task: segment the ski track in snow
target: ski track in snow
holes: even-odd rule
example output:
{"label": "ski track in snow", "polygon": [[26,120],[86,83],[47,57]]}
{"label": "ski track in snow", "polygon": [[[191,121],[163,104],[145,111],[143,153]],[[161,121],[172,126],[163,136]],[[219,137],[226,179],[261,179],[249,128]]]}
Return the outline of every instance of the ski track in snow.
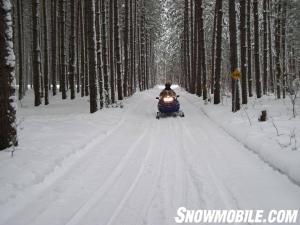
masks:
{"label": "ski track in snow", "polygon": [[155,97],[159,92],[158,88],[134,95],[135,102],[124,113],[123,117],[117,125],[104,137],[95,138],[91,143],[85,144],[75,161],[60,171],[56,171],[49,175],[48,185],[42,188],[33,187],[29,195],[22,198],[22,204],[16,209],[10,208],[8,203],[7,214],[0,219],[0,224],[5,225],[145,225],[168,225],[175,224],[174,219],[178,207],[184,206],[191,209],[263,209],[300,208],[300,188],[289,181],[286,177],[272,169],[223,130],[207,118],[202,111],[189,100],[189,95],[179,90],[181,107],[185,114],[186,118],[167,118],[155,119],[156,103]]}

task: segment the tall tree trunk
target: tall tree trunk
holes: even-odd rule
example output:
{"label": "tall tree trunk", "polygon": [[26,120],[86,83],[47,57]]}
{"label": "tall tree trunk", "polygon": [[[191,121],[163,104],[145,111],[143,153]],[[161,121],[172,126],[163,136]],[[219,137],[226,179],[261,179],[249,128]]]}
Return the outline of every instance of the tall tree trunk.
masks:
{"label": "tall tree trunk", "polygon": [[195,8],[193,2],[193,0],[191,0],[190,3],[190,12],[191,36],[191,70],[190,89],[190,93],[195,94],[196,75],[196,62],[195,57],[196,43],[197,34],[195,31],[196,23],[195,23],[196,13],[194,12]]}
{"label": "tall tree trunk", "polygon": [[127,97],[128,95],[128,87],[129,69],[129,56],[128,47],[129,27],[129,5],[131,1],[129,0],[125,0],[125,18],[124,37],[124,61],[124,74],[123,89],[123,93],[124,97]]}
{"label": "tall tree trunk", "polygon": [[97,60],[98,82],[99,89],[100,103],[100,109],[102,109],[104,105],[103,88],[103,81],[102,66],[102,62],[101,53],[102,55],[101,46],[101,0],[97,0],[96,9],[96,26],[97,44]]}
{"label": "tall tree trunk", "polygon": [[65,35],[65,0],[60,0],[60,43],[61,47],[60,52],[61,57],[60,66],[61,83],[62,99],[66,99],[67,98],[66,87],[66,62]]}
{"label": "tall tree trunk", "polygon": [[277,93],[277,97],[278,99],[281,98],[281,72],[282,74],[280,58],[281,54],[281,21],[280,17],[281,13],[281,0],[277,3],[276,9],[277,7],[277,16],[275,20],[275,46],[276,56],[275,60],[276,66],[276,81]]}
{"label": "tall tree trunk", "polygon": [[55,96],[57,92],[57,87],[56,89],[57,83],[56,84],[57,72],[57,0],[52,0],[52,20],[51,18],[52,25],[51,44],[52,47],[51,62],[52,83],[52,90],[53,96]]}
{"label": "tall tree trunk", "polygon": [[254,22],[254,47],[255,55],[254,53],[255,59],[255,70],[256,88],[256,92],[257,98],[261,98],[262,94],[261,80],[260,67],[260,60],[259,49],[260,51],[259,42],[259,24],[258,5],[258,0],[253,0],[253,4]]}
{"label": "tall tree trunk", "polygon": [[187,84],[186,88],[189,92],[190,90],[190,76],[191,72],[190,57],[190,38],[189,31],[190,33],[189,24],[189,0],[185,0],[185,10],[184,8],[185,14],[185,29],[184,34],[185,32],[185,38],[186,58],[186,64],[187,70],[186,68],[187,73],[186,74]]}
{"label": "tall tree trunk", "polygon": [[88,34],[88,27],[89,25],[87,24],[88,19],[87,18],[88,16],[86,12],[87,12],[86,6],[86,2],[84,0],[83,4],[84,14],[83,19],[84,17],[84,25],[83,30],[85,35],[84,36],[84,40],[83,42],[85,46],[84,56],[85,62],[84,60],[85,72],[85,77],[84,75],[85,83],[85,96],[89,96],[90,92],[89,79],[89,58],[88,53],[89,49],[88,38],[87,32]]}
{"label": "tall tree trunk", "polygon": [[241,49],[240,47],[241,53],[241,74],[242,100],[242,104],[247,104],[248,102],[247,83],[247,62],[246,56],[247,52],[246,35],[246,0],[240,0],[240,41]]}
{"label": "tall tree trunk", "polygon": [[141,65],[141,85],[142,89],[140,90],[145,90],[145,86],[146,68],[145,66],[146,62],[146,42],[146,38],[145,21],[145,0],[142,0],[142,8],[140,25],[141,29],[140,36],[141,43],[140,43]]}
{"label": "tall tree trunk", "polygon": [[[15,109],[16,101],[15,72],[14,49],[10,47],[13,46],[12,25],[11,17],[12,15],[12,7],[11,3],[6,1],[0,0],[0,75],[0,130],[0,150],[5,149],[13,145],[18,145],[17,137],[16,116],[16,107]],[[35,4],[34,9],[37,5]]]}
{"label": "tall tree trunk", "polygon": [[22,8],[23,8],[22,0],[17,0],[17,13],[18,31],[18,50],[19,70],[18,68],[19,76],[19,97],[18,95],[19,100],[22,100],[23,97],[25,92],[24,86],[23,67],[23,37],[24,39],[23,30],[23,12]]}
{"label": "tall tree trunk", "polygon": [[86,70],[85,63],[85,40],[84,17],[83,6],[81,1],[79,1],[80,7],[80,34],[81,46],[80,44],[81,50],[81,70],[80,74],[81,84],[81,97],[84,97],[85,95],[85,91],[86,87],[85,82],[86,78],[85,80],[86,73],[85,68]]}
{"label": "tall tree trunk", "polygon": [[197,48],[195,59],[196,59],[195,64],[196,68],[196,93],[198,97],[202,96],[202,90],[203,92],[202,85],[202,53],[201,39],[202,34],[200,33],[202,32],[201,29],[200,25],[201,23],[200,9],[201,5],[200,6],[200,1],[195,1],[195,7],[197,11],[196,11],[195,15],[199,15],[195,17],[197,22],[196,23],[196,31],[198,32],[194,32],[198,35],[196,36],[197,40],[197,44],[196,48]]}
{"label": "tall tree trunk", "polygon": [[269,55],[269,67],[270,85],[271,86],[270,88],[272,93],[276,92],[275,91],[274,84],[274,75],[273,62],[272,47],[272,43],[271,20],[271,0],[268,0],[268,37]]}
{"label": "tall tree trunk", "polygon": [[69,70],[69,80],[71,95],[71,99],[75,99],[75,85],[76,67],[76,53],[75,49],[76,43],[75,34],[76,36],[75,25],[75,11],[76,9],[74,0],[72,0],[71,2],[70,0],[71,8],[71,21],[70,42],[70,50],[69,55],[70,53]]}
{"label": "tall tree trunk", "polygon": [[252,69],[252,45],[251,36],[252,32],[251,27],[251,6],[252,0],[247,0],[247,47],[248,45],[247,59],[248,63],[247,64],[247,69],[248,87],[249,97],[252,97],[253,95],[253,88]]}
{"label": "tall tree trunk", "polygon": [[120,46],[119,27],[119,22],[118,4],[118,0],[114,0],[114,38],[115,56],[116,68],[117,82],[117,86],[118,100],[123,100],[122,82],[121,71],[121,63]]}
{"label": "tall tree trunk", "polygon": [[77,1],[77,5],[76,24],[77,22],[76,27],[76,65],[77,63],[76,71],[77,69],[76,76],[76,84],[77,88],[76,92],[79,93],[80,93],[80,68],[81,70],[80,61],[80,50],[81,46],[80,39],[80,3],[81,5],[80,1]]}
{"label": "tall tree trunk", "polygon": [[89,82],[90,102],[90,113],[93,113],[97,111],[97,87],[96,82],[97,66],[96,43],[95,36],[96,38],[95,23],[95,0],[85,0],[85,7],[86,21],[87,31],[88,57],[89,75],[88,73],[89,78]]}
{"label": "tall tree trunk", "polygon": [[216,31],[217,19],[218,13],[217,9],[217,4],[215,4],[214,17],[213,29],[211,50],[211,76],[210,80],[211,84],[210,86],[211,90],[211,94],[215,93],[214,92],[214,85],[215,67],[215,61],[216,39]]}
{"label": "tall tree trunk", "polygon": [[219,104],[221,99],[220,91],[221,85],[221,72],[222,52],[222,28],[223,16],[223,12],[222,8],[223,0],[216,0],[216,6],[218,14],[217,17],[217,31],[216,42],[217,40],[216,47],[216,63],[215,72],[214,91],[214,104]]}
{"label": "tall tree trunk", "polygon": [[33,70],[34,88],[35,100],[34,105],[38,107],[41,103],[40,86],[41,66],[41,62],[40,41],[40,25],[39,21],[40,11],[40,4],[39,0],[33,0],[32,3],[32,12],[33,38]]}
{"label": "tall tree trunk", "polygon": [[281,36],[282,54],[282,76],[282,90],[283,98],[287,97],[286,96],[286,91],[287,75],[286,64],[287,66],[286,55],[286,25],[287,7],[287,1],[282,1],[282,21],[281,27],[282,31]]}
{"label": "tall tree trunk", "polygon": [[134,40],[135,32],[133,17],[133,0],[129,0],[130,8],[129,6],[130,16],[130,27],[129,31],[130,39],[130,52],[129,50],[130,58],[130,67],[129,84],[128,82],[129,88],[129,95],[132,95],[134,91],[133,90],[134,85],[135,69],[135,63],[134,58],[135,60],[134,54],[135,56],[134,47]]}
{"label": "tall tree trunk", "polygon": [[[238,66],[237,45],[237,36],[236,19],[235,0],[229,0],[229,25],[230,45],[230,55],[231,73],[232,73],[237,70]],[[240,97],[238,80],[236,80],[232,78],[232,111],[235,112],[239,110],[240,110]]]}
{"label": "tall tree trunk", "polygon": [[45,101],[45,105],[48,105],[49,103],[49,96],[48,92],[49,88],[49,68],[48,43],[48,34],[47,15],[47,1],[45,0],[43,0],[43,14],[44,18],[43,20],[44,24],[43,28],[44,28],[44,65],[44,88],[45,94],[44,92]]}
{"label": "tall tree trunk", "polygon": [[[206,54],[204,29],[203,10],[203,0],[199,0],[198,3],[199,13],[198,15],[200,19],[199,20],[198,28],[199,32],[198,34],[199,38],[199,42],[200,48],[199,48],[201,56],[200,54],[199,57],[201,58],[201,62],[202,66],[201,65],[202,71],[202,75],[203,93],[203,100],[206,100],[207,98],[208,93],[207,86],[207,78],[206,59]],[[199,60],[198,63],[200,63]]]}
{"label": "tall tree trunk", "polygon": [[107,47],[107,39],[106,32],[107,34],[106,21],[106,13],[105,0],[101,0],[101,9],[102,27],[101,25],[102,33],[101,31],[102,39],[102,51],[103,69],[104,88],[105,103],[106,107],[108,107],[110,99],[109,98],[109,85],[108,66]]}
{"label": "tall tree trunk", "polygon": [[110,0],[109,3],[109,37],[110,43],[109,47],[110,51],[109,53],[110,75],[111,93],[111,103],[115,103],[115,78],[114,65],[115,67],[114,58],[114,22],[113,18],[114,7],[113,9],[114,4],[114,0]]}
{"label": "tall tree trunk", "polygon": [[267,58],[268,54],[267,35],[267,0],[263,0],[263,51],[264,49],[263,54],[263,94],[265,94],[267,93],[268,85],[267,86],[268,78],[268,71],[267,73],[268,67],[268,62]]}

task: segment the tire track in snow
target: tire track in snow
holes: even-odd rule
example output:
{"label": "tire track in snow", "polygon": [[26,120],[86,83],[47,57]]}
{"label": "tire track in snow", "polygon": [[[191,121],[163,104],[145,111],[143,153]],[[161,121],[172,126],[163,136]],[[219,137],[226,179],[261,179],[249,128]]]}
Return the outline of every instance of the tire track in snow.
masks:
{"label": "tire track in snow", "polygon": [[115,221],[117,217],[121,212],[125,206],[128,200],[132,195],[133,194],[136,187],[140,181],[144,172],[150,157],[150,154],[153,153],[153,136],[155,129],[153,126],[147,136],[151,137],[150,138],[150,142],[148,148],[147,146],[147,151],[142,163],[138,171],[138,172],[129,188],[124,195],[124,196],[121,200],[118,206],[115,210],[113,214],[110,218],[106,225],[112,225],[114,221]]}
{"label": "tire track in snow", "polygon": [[[191,163],[188,158],[190,158],[189,157],[187,157],[192,155],[190,148],[186,146],[185,141],[185,133],[188,132],[187,129],[190,129],[185,126],[184,121],[180,120],[180,127],[182,131],[180,135],[181,135],[181,140],[182,150],[184,150],[184,152],[180,151],[180,154],[181,158],[184,162],[185,170],[184,170],[189,178],[190,182],[192,185],[197,195],[198,203],[199,203],[198,208],[200,206],[203,208],[207,206],[207,203],[203,196],[205,194],[203,188],[203,183],[198,183],[201,182],[200,178],[204,177],[200,175],[194,167],[194,165],[198,165],[198,162],[195,162]],[[191,158],[195,159],[195,157],[190,157]]]}
{"label": "tire track in snow", "polygon": [[[199,148],[199,142],[205,143],[204,144],[204,148],[210,148],[205,152],[213,152],[214,156],[216,154],[215,151],[213,144],[216,144],[212,138],[210,138],[207,140],[203,138],[203,140],[199,139],[199,137],[206,137],[208,136],[204,133],[203,129],[197,129],[197,133],[197,139],[195,138],[193,133],[191,132],[191,128],[188,128],[186,124],[182,122],[181,123],[184,128],[186,136],[195,147],[191,149],[195,151],[194,149],[199,149],[198,153],[200,157],[196,157],[198,156],[188,148],[186,148],[190,153],[190,154],[194,156],[189,158],[197,159],[202,160],[200,161],[204,163],[201,165],[205,165],[206,170],[209,174],[212,181],[214,185],[217,190],[222,201],[228,209],[233,208],[239,208],[237,202],[236,198],[232,195],[232,193],[225,184],[217,173],[209,164],[207,160],[205,160],[205,156],[203,154],[203,150]],[[189,166],[189,170],[191,171],[191,174],[194,174],[194,177],[197,176],[197,171],[201,171],[201,168],[199,168],[199,162],[195,162],[191,164],[193,164],[198,168],[197,170],[192,167],[193,166]],[[190,103],[185,105],[188,107],[192,106],[196,108],[197,108],[193,103],[188,100],[186,96],[182,95],[183,97]],[[189,112],[193,112],[193,110],[189,110]],[[198,133],[199,132],[201,132],[201,134]],[[201,124],[200,121],[199,124]],[[194,183],[197,184],[197,182]],[[205,179],[208,180],[210,179]]]}
{"label": "tire track in snow", "polygon": [[75,225],[79,223],[84,217],[100,200],[106,193],[109,189],[110,187],[114,185],[114,183],[121,175],[126,166],[126,165],[129,161],[130,157],[132,156],[139,146],[139,143],[145,138],[147,133],[148,133],[149,127],[147,130],[143,132],[143,133],[133,144],[126,154],[122,159],[122,161],[118,163],[117,167],[113,170],[109,177],[106,179],[104,183],[99,186],[94,194],[90,196],[86,202],[79,208],[65,225]]}
{"label": "tire track in snow", "polygon": [[[9,214],[4,212],[2,214],[0,223],[4,221],[3,225],[12,218],[14,217],[14,214],[18,214],[24,210],[27,210],[26,206],[34,203],[33,198],[37,198],[37,197],[42,195],[47,196],[48,191],[53,189],[52,186],[55,186],[57,182],[67,176],[76,166],[79,163],[89,156],[91,152],[95,150],[96,146],[100,145],[117,132],[127,121],[127,117],[132,114],[132,111],[136,111],[139,107],[139,101],[137,101],[132,109],[130,108],[120,115],[122,116],[116,126],[107,131],[105,136],[99,138],[102,134],[103,131],[98,132],[95,134],[93,136],[87,144],[85,144],[78,148],[79,150],[72,154],[67,158],[63,160],[60,164],[62,166],[56,166],[51,173],[50,173],[40,182],[36,184],[32,187],[23,191],[21,196],[17,196],[13,201],[9,202],[12,206],[9,205],[7,208],[12,208]],[[22,196],[31,196],[33,197],[21,203],[23,204],[19,204],[19,198],[25,198]],[[39,214],[46,210],[47,206],[39,208]]]}

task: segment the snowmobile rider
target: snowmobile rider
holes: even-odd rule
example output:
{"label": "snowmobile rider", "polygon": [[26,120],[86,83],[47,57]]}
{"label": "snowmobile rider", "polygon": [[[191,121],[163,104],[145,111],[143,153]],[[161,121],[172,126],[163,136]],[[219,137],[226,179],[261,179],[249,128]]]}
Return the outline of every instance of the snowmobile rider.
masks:
{"label": "snowmobile rider", "polygon": [[160,98],[164,97],[165,96],[169,96],[176,97],[176,93],[171,89],[171,84],[172,83],[168,82],[165,84],[165,88],[160,94]]}

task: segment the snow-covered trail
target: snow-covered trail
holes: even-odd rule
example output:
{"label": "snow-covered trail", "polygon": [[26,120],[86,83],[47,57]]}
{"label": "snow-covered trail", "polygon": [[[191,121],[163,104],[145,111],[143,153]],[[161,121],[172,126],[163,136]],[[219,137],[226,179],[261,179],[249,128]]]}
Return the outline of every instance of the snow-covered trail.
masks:
{"label": "snow-covered trail", "polygon": [[85,151],[76,162],[64,169],[43,188],[32,187],[31,195],[24,196],[20,205],[8,204],[0,219],[0,224],[4,225],[105,225],[140,225],[144,224],[155,225],[164,225],[175,224],[174,219],[178,207],[185,206],[192,209],[300,209],[300,188],[294,184],[286,177],[270,167],[214,123],[208,119],[198,106],[194,104],[190,95],[179,90],[181,107],[185,113],[186,118],[163,118],[159,120],[155,119],[156,102],[155,98],[160,89],[154,89],[149,91],[137,94],[132,98],[130,108],[126,109],[120,122],[106,137],[96,138],[86,147]]}

